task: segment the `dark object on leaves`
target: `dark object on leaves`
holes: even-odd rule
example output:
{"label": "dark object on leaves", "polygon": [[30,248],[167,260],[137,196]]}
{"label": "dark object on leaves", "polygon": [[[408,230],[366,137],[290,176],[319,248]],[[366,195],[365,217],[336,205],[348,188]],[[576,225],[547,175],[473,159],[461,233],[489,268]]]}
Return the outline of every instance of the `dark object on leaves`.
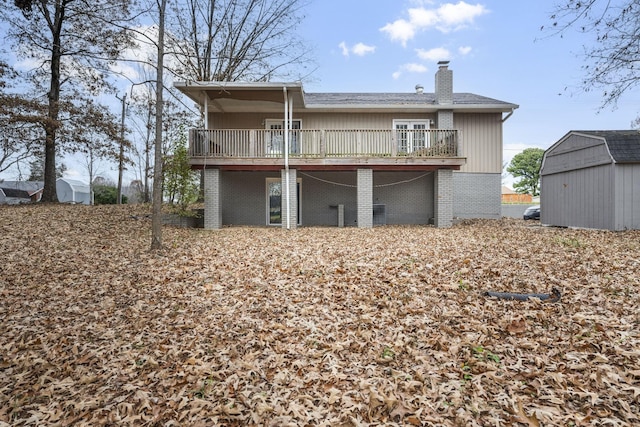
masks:
{"label": "dark object on leaves", "polygon": [[144,219],[148,219],[152,218],[152,214],[147,214],[143,215],[130,215],[129,217],[134,220]]}
{"label": "dark object on leaves", "polygon": [[561,291],[554,287],[550,294],[532,293],[521,293],[499,292],[495,292],[487,291],[482,294],[485,296],[494,297],[502,299],[513,300],[518,300],[523,301],[527,300],[531,298],[537,298],[543,301],[552,302],[558,302],[561,297]]}

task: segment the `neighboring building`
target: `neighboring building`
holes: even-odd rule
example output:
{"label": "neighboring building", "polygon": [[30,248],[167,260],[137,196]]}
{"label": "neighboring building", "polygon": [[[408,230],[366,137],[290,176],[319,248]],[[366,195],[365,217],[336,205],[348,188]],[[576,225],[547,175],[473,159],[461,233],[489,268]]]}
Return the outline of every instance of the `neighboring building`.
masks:
{"label": "neighboring building", "polygon": [[435,93],[425,93],[419,85],[414,93],[304,93],[301,83],[181,82],[174,85],[205,110],[205,129],[190,130],[190,163],[193,169],[204,169],[205,201],[205,228],[219,228],[225,225],[272,225],[284,227],[354,225],[365,228],[380,224],[434,224],[439,227],[449,227],[455,218],[501,218],[501,190],[503,122],[519,107],[514,104],[469,93],[453,93],[453,73],[443,61],[435,76]]}
{"label": "neighboring building", "polygon": [[56,189],[58,201],[62,203],[68,203],[83,204],[90,205],[93,199],[93,195],[88,184],[85,184],[84,182],[67,178],[60,178],[56,180]]}
{"label": "neighboring building", "polygon": [[506,186],[502,186],[501,197],[503,203],[523,203],[527,204],[532,202],[532,196],[529,194],[521,194]]}
{"label": "neighboring building", "polygon": [[640,229],[640,132],[636,130],[622,130],[618,131],[571,131],[547,150],[544,155],[541,170],[541,223],[546,225],[590,228],[614,230]]}
{"label": "neighboring building", "polygon": [[35,202],[40,201],[44,187],[44,183],[40,181],[0,181],[0,204],[15,204]]}

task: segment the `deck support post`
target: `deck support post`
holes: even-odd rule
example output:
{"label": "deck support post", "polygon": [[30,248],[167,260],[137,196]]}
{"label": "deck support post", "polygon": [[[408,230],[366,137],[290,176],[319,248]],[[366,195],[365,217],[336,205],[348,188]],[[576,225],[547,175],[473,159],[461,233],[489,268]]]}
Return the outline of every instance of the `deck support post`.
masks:
{"label": "deck support post", "polygon": [[373,169],[357,169],[357,220],[358,228],[373,228]]}
{"label": "deck support post", "polygon": [[[282,220],[282,228],[287,229],[293,229],[297,228],[299,214],[297,209],[298,205],[297,184],[297,170],[292,168],[281,170],[281,185],[282,191],[281,200],[282,206],[281,210]],[[286,185],[288,181],[290,185]]]}
{"label": "deck support post", "polygon": [[453,220],[453,171],[450,169],[439,169],[435,171],[434,178],[434,206],[435,208],[434,223],[437,228],[447,228],[452,226]]}
{"label": "deck support post", "polygon": [[212,168],[210,169],[204,169],[204,229],[218,229],[222,228],[221,201],[221,197],[220,193],[221,187],[221,182],[220,170]]}

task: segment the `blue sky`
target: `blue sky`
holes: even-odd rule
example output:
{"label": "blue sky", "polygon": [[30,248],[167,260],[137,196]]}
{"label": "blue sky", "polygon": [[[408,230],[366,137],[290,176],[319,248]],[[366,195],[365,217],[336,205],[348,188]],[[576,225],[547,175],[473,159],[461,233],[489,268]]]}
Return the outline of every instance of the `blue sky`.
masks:
{"label": "blue sky", "polygon": [[548,148],[570,130],[601,129],[629,129],[631,123],[640,113],[640,91],[625,94],[616,110],[607,109],[600,111],[601,93],[598,89],[586,94],[580,90],[583,45],[592,43],[591,36],[570,32],[559,38],[539,29],[543,26],[549,26],[554,0],[521,1],[505,0],[469,2],[373,0],[314,0],[309,7],[302,33],[314,50],[319,66],[304,89],[309,92],[411,92],[419,82],[427,92],[433,92],[437,60],[451,60],[449,68],[453,70],[455,92],[470,92],[517,104],[521,107],[504,123],[504,161],[508,163],[513,156],[527,147]]}
{"label": "blue sky", "polygon": [[[521,107],[504,123],[504,162],[508,163],[514,155],[528,147],[548,148],[570,130],[587,129],[629,129],[631,121],[640,115],[640,91],[629,92],[621,100],[616,110],[607,109],[600,111],[601,95],[599,89],[585,94],[579,87],[583,72],[582,45],[592,43],[591,36],[570,32],[561,37],[552,37],[539,29],[550,24],[549,16],[556,0],[519,1],[515,0],[460,1],[410,0],[307,0],[306,15],[299,32],[311,49],[311,56],[316,59],[317,68],[304,84],[306,92],[413,92],[416,84],[422,84],[426,92],[433,92],[435,71],[439,60],[448,59],[454,74],[454,91],[474,93],[517,104]],[[86,179],[84,168],[68,158],[69,176]],[[117,176],[114,165],[103,165],[103,175]],[[136,177],[125,171],[125,184]],[[514,180],[507,176],[505,183],[510,185]],[[6,179],[16,178],[5,174]]]}

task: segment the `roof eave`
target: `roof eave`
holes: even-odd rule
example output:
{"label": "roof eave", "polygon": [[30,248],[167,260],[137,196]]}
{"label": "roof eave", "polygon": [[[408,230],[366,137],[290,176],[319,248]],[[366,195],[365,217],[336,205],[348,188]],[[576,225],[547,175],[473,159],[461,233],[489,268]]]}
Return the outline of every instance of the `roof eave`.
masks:
{"label": "roof eave", "polygon": [[341,104],[311,104],[304,107],[306,111],[321,112],[422,112],[433,113],[443,110],[450,110],[456,112],[466,112],[501,113],[510,112],[520,107],[515,104],[453,104],[449,105],[437,104]]}

